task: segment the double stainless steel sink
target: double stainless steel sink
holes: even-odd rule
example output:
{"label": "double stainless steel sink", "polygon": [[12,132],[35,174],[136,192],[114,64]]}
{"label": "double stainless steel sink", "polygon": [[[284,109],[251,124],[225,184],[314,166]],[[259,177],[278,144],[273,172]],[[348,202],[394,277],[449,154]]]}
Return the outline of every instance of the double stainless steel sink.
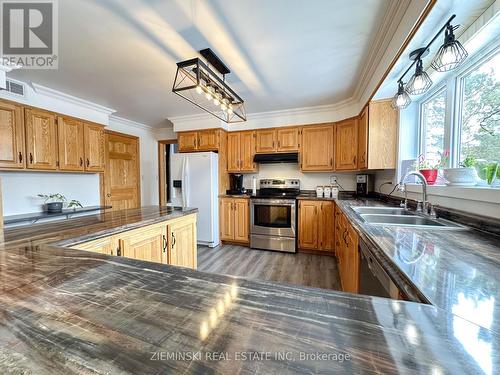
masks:
{"label": "double stainless steel sink", "polygon": [[414,212],[409,211],[403,208],[385,207],[353,207],[353,209],[364,222],[375,225],[404,226],[410,227],[435,229],[452,230],[464,229],[464,227],[450,221],[442,219],[436,219],[424,216]]}

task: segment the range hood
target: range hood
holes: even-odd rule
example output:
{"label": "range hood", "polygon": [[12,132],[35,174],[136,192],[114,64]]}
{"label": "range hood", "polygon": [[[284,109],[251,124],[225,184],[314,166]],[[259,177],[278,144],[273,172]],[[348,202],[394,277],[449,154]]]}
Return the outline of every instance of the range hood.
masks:
{"label": "range hood", "polygon": [[278,163],[298,163],[299,159],[298,153],[272,153],[270,154],[256,154],[254,157],[254,162],[263,164]]}

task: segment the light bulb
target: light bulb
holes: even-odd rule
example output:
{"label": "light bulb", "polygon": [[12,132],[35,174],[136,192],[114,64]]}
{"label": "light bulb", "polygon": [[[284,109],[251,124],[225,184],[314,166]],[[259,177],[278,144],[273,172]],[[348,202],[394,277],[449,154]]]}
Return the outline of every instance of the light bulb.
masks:
{"label": "light bulb", "polygon": [[403,106],[405,103],[405,99],[403,95],[398,95],[396,102],[396,105],[399,107]]}
{"label": "light bulb", "polygon": [[451,46],[446,48],[441,58],[441,62],[443,65],[447,65],[452,64],[456,62],[456,58],[452,47]]}
{"label": "light bulb", "polygon": [[221,108],[224,112],[225,111],[228,109],[227,105],[223,102],[221,104]]}
{"label": "light bulb", "polygon": [[211,100],[212,96],[209,90],[209,88],[205,94],[205,96],[207,100]]}
{"label": "light bulb", "polygon": [[422,77],[423,76],[419,75],[415,78],[413,85],[414,91],[416,91],[420,90],[425,86],[425,82]]}
{"label": "light bulb", "polygon": [[198,94],[202,94],[203,90],[201,86],[199,85],[197,85],[195,91],[196,89],[196,91]]}
{"label": "light bulb", "polygon": [[233,108],[232,104],[229,104],[227,112],[229,113],[227,114],[233,114]]}

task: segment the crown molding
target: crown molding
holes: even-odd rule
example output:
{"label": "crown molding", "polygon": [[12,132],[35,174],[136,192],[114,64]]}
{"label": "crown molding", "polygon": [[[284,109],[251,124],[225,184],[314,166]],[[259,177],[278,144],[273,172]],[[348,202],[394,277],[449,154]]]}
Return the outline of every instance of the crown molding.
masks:
{"label": "crown molding", "polygon": [[82,107],[108,115],[108,116],[117,111],[115,110],[83,99],[46,87],[32,82],[28,85],[30,85],[36,93],[45,96],[73,104]]}
{"label": "crown molding", "polygon": [[158,129],[148,125],[131,120],[120,117],[114,115],[110,115],[109,117],[109,121],[110,125],[113,123],[119,125],[127,126],[150,131],[154,132],[155,131],[160,130]]}

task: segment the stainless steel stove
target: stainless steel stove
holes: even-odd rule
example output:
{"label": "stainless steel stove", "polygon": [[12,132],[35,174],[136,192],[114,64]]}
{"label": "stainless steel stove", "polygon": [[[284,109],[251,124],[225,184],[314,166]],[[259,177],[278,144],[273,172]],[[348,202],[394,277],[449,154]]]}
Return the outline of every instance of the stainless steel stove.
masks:
{"label": "stainless steel stove", "polygon": [[259,185],[260,188],[256,196],[251,197],[250,208],[250,245],[252,248],[272,250],[288,252],[296,252],[296,220],[297,222],[296,198],[300,193],[300,180],[296,179],[261,179]]}

